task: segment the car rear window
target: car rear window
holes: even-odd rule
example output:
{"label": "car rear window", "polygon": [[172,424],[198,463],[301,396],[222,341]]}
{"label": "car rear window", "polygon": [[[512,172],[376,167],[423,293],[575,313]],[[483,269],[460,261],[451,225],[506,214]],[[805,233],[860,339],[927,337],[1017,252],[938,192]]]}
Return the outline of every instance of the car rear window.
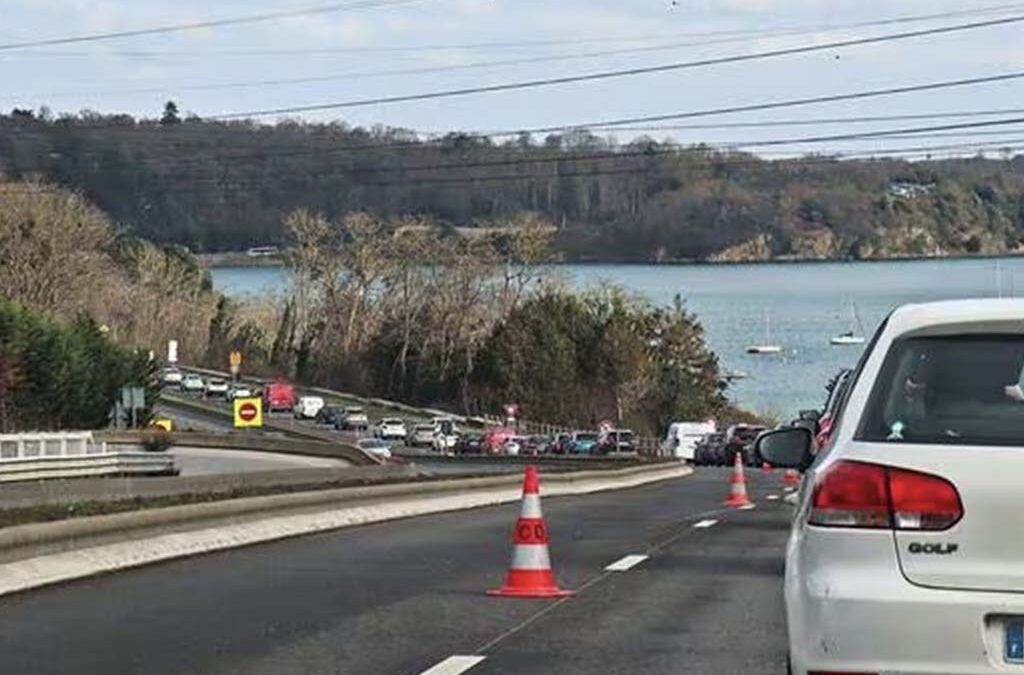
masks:
{"label": "car rear window", "polygon": [[893,343],[887,355],[869,398],[868,406],[857,434],[858,441],[934,444],[1024,446],[1024,335],[994,334],[904,338]]}

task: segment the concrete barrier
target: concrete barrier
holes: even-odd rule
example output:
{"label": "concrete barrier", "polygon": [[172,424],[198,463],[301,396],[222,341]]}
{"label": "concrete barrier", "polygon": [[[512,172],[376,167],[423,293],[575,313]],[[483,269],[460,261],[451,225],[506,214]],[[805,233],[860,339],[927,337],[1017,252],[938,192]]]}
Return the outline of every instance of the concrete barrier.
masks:
{"label": "concrete barrier", "polygon": [[105,431],[95,432],[95,437],[111,444],[128,446],[139,445],[155,435],[164,437],[171,447],[194,447],[214,449],[239,450],[322,457],[344,460],[355,466],[371,466],[381,464],[380,460],[364,452],[354,445],[337,441],[332,443],[313,438],[296,439],[271,437],[265,435],[249,433],[169,432],[148,431]]}
{"label": "concrete barrier", "polygon": [[361,485],[418,478],[422,473],[413,465],[375,465],[356,467],[288,469],[226,474],[167,477],[117,477],[60,479],[4,485],[0,493],[0,510],[4,511],[58,507],[73,509],[82,505],[105,504],[135,500],[147,500],[198,495],[209,501],[254,492],[276,490],[281,492],[317,489],[323,486]]}
{"label": "concrete barrier", "polygon": [[[507,503],[520,499],[520,476],[488,477],[257,497],[6,528],[0,531],[0,553],[6,561],[0,564],[0,596],[65,581],[166,560],[379,521]],[[661,465],[609,471],[545,475],[542,490],[547,497],[627,488],[688,475],[692,470],[682,465]]]}

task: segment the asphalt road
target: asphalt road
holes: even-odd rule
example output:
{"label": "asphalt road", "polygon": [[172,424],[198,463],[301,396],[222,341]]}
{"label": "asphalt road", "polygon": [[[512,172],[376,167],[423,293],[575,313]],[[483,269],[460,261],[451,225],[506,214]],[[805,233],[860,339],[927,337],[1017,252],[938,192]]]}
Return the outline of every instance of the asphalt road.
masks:
{"label": "asphalt road", "polygon": [[[781,494],[781,474],[749,474],[755,511],[723,511],[727,473],[707,468],[691,477],[630,490],[545,500],[555,570],[561,584],[579,593],[564,601],[493,599],[483,592],[501,584],[510,551],[509,534],[519,506],[507,506],[394,521],[163,564],[0,599],[0,673],[283,675],[331,674],[418,675],[456,654],[486,657],[468,671],[473,675],[552,673],[556,675],[706,673],[782,674],[785,658],[781,597],[782,556],[790,506],[762,497]],[[649,555],[648,559],[626,572],[606,572],[603,568],[629,554]],[[695,523],[717,520],[705,529]]]}

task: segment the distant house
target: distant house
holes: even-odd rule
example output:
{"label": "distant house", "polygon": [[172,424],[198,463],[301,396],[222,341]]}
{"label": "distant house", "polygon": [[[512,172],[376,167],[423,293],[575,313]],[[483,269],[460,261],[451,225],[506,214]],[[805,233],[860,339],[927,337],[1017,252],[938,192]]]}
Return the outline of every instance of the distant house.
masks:
{"label": "distant house", "polygon": [[259,247],[252,247],[247,250],[247,255],[252,258],[276,256],[280,253],[279,248],[275,246],[261,246]]}
{"label": "distant house", "polygon": [[899,198],[912,199],[930,194],[935,190],[935,183],[921,183],[910,181],[894,181],[889,185],[888,192],[890,196]]}

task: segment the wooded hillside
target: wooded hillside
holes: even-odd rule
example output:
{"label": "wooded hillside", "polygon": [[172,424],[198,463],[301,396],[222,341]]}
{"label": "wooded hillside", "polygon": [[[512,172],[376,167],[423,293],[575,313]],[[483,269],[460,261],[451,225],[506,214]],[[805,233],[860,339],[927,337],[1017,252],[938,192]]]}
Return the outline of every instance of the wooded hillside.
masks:
{"label": "wooded hillside", "polygon": [[903,160],[838,160],[822,157],[767,162],[749,155],[643,140],[621,146],[583,131],[539,138],[525,136],[502,142],[459,134],[428,143],[403,130],[350,128],[342,124],[219,122],[165,115],[160,121],[91,114],[58,117],[19,110],[0,118],[0,171],[10,178],[39,177],[79,190],[122,227],[156,242],[183,244],[198,252],[237,250],[256,245],[288,243],[283,216],[297,208],[308,208],[332,218],[359,210],[385,217],[412,215],[448,226],[489,227],[526,211],[541,214],[558,228],[555,247],[568,260],[677,260],[682,259],[853,258],[1007,252],[1024,242],[1024,156],[1002,160],[975,158],[911,163]]}

